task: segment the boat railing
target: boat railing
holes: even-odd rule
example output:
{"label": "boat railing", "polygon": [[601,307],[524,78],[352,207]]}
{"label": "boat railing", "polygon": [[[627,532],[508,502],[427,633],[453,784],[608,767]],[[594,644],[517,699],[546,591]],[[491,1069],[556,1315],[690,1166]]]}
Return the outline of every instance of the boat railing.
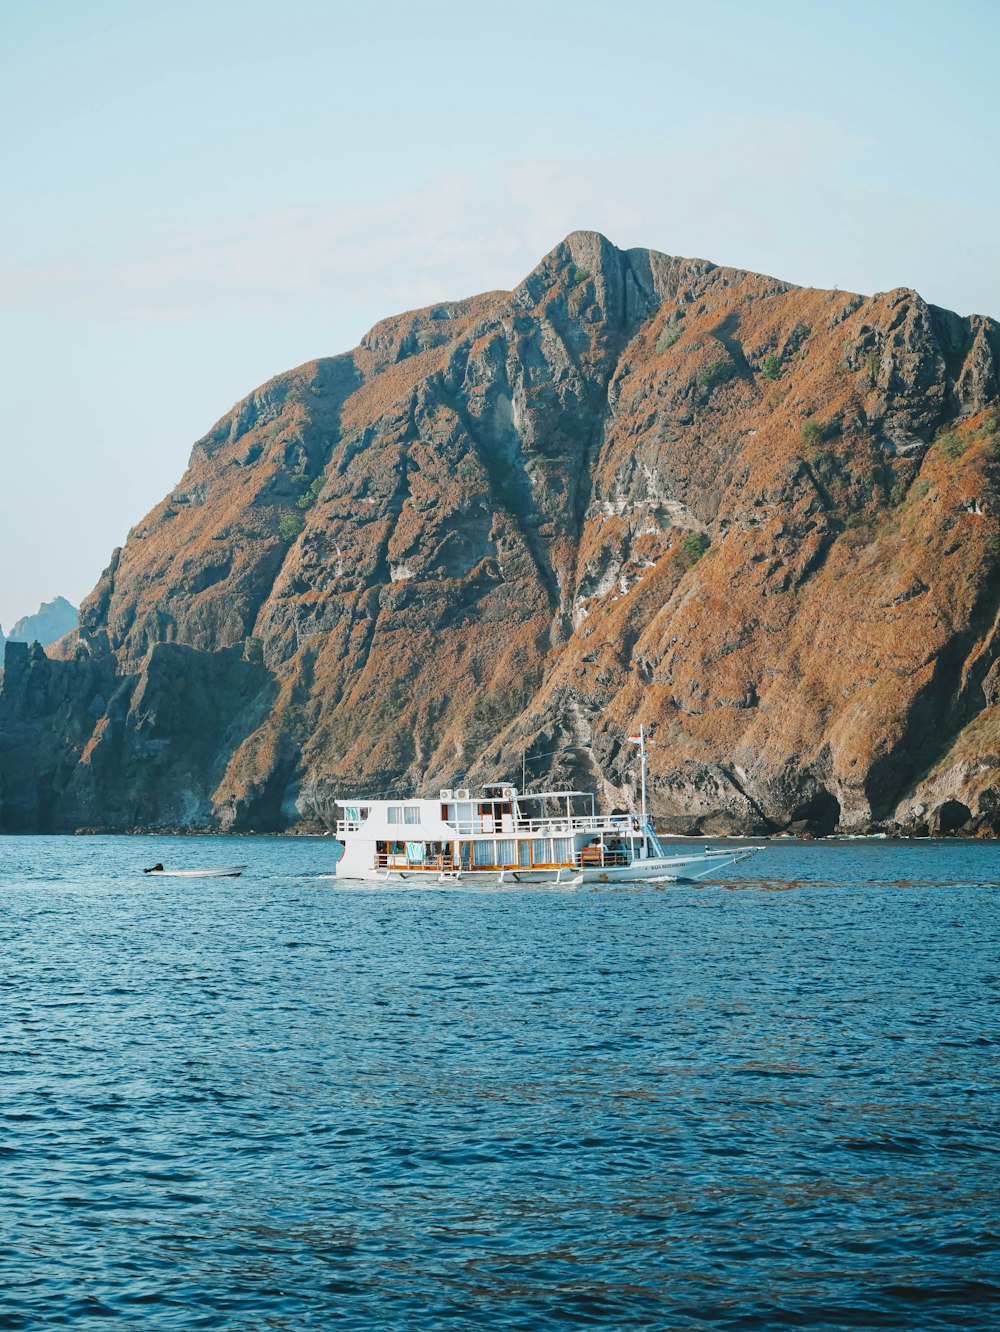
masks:
{"label": "boat railing", "polygon": [[625,848],[613,849],[600,844],[584,846],[575,856],[575,863],[577,868],[619,868],[631,864],[631,858]]}
{"label": "boat railing", "polygon": [[[450,820],[447,825],[459,838],[486,837],[508,838],[514,836],[528,837],[571,836],[577,833],[585,833],[593,835],[610,834],[620,837],[638,836],[639,832],[638,820],[632,815],[586,815],[567,817],[553,816],[533,819],[511,818],[484,822],[483,817],[478,816],[470,820]],[[364,829],[365,819],[343,819],[336,822],[336,836],[341,839],[347,834],[356,834]],[[400,840],[406,837],[408,824],[400,824],[397,829]]]}
{"label": "boat railing", "polygon": [[588,833],[594,835],[607,833],[622,837],[639,834],[638,824],[629,816],[582,816],[527,819],[520,818],[485,824],[480,816],[471,820],[449,820],[448,825],[461,837],[493,836],[500,838],[509,838],[513,836],[530,837],[571,836],[577,833]]}
{"label": "boat railing", "polygon": [[462,866],[449,855],[444,855],[433,857],[429,856],[419,860],[410,860],[405,854],[383,853],[375,854],[375,869],[391,869],[416,871],[421,870],[432,870],[452,872],[460,870]]}

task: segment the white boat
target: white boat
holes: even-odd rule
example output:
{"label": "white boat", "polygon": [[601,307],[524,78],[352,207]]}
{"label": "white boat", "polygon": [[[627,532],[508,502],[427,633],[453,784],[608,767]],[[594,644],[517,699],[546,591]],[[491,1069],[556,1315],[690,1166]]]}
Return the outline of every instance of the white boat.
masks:
{"label": "white boat", "polygon": [[643,782],[642,811],[638,814],[599,814],[592,793],[570,790],[523,793],[506,784],[486,785],[476,796],[468,788],[442,789],[436,799],[381,798],[377,799],[344,798],[339,801],[345,816],[335,827],[344,851],[334,870],[336,879],[395,882],[417,880],[447,883],[483,880],[505,883],[668,882],[683,878],[700,878],[748,858],[763,847],[691,849],[679,854],[666,854],[645,812],[645,735],[642,731],[634,738],[641,747]]}
{"label": "white boat", "polygon": [[171,870],[156,867],[143,871],[147,875],[160,877],[195,878],[233,877],[239,877],[246,868],[246,864],[213,868],[202,868]]}

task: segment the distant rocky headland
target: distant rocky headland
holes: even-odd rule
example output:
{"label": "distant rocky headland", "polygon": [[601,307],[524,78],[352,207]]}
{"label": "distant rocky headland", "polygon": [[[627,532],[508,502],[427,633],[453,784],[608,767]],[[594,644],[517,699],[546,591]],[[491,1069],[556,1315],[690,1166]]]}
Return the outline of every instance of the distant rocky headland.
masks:
{"label": "distant rocky headland", "polygon": [[609,806],[631,805],[638,784],[630,729],[654,723],[650,793],[659,828],[679,832],[852,831],[996,833],[1000,828],[1000,325],[985,316],[959,317],[901,289],[871,297],[796,287],[773,278],[639,249],[621,252],[597,233],[577,232],[558,245],[518,287],[405,314],[377,324],[354,351],[286,372],[251,394],[196,443],[180,483],[133,531],[81,608],[79,628],[48,650],[9,643],[0,697],[0,829],[14,831],[173,826],[238,830],[323,827],[341,794],[421,791],[506,777],[596,787]]}
{"label": "distant rocky headland", "polygon": [[33,615],[26,615],[17,620],[6,637],[0,625],[0,655],[6,642],[37,642],[46,647],[78,626],[78,610],[67,600],[59,595],[50,602],[43,602]]}

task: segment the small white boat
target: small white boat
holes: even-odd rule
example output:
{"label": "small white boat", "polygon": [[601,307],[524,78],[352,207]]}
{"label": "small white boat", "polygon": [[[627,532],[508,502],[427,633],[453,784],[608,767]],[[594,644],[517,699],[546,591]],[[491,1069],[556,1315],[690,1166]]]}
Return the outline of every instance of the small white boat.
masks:
{"label": "small white boat", "polygon": [[345,814],[335,829],[345,851],[335,867],[335,878],[390,883],[412,881],[457,886],[464,882],[579,884],[588,883],[675,882],[682,878],[701,878],[744,860],[763,847],[687,848],[677,854],[666,853],[645,813],[646,734],[642,728],[630,741],[639,744],[642,767],[641,814],[598,814],[593,793],[564,790],[525,794],[508,785],[488,785],[476,796],[467,788],[442,789],[437,799],[366,799],[346,797],[339,801]]}
{"label": "small white boat", "polygon": [[239,877],[246,868],[246,864],[213,868],[201,868],[174,870],[168,870],[160,867],[144,870],[144,874],[157,877],[198,878],[233,877]]}

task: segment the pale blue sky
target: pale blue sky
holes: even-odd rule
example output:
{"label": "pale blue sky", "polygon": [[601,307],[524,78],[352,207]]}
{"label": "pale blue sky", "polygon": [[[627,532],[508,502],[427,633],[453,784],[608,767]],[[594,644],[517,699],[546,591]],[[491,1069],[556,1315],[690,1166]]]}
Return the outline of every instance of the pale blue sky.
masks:
{"label": "pale blue sky", "polygon": [[599,228],[615,241],[760,270],[805,284],[871,291],[906,285],[957,311],[1000,315],[1000,130],[996,107],[1000,6],[989,2],[777,3],[515,0],[502,4],[222,0],[0,0],[0,338],[5,380],[0,402],[0,623],[5,625],[59,592],[77,601],[93,586],[113,547],[182,474],[192,442],[257,383],[306,359],[350,348],[373,321],[414,305],[513,284],[571,229]]}

